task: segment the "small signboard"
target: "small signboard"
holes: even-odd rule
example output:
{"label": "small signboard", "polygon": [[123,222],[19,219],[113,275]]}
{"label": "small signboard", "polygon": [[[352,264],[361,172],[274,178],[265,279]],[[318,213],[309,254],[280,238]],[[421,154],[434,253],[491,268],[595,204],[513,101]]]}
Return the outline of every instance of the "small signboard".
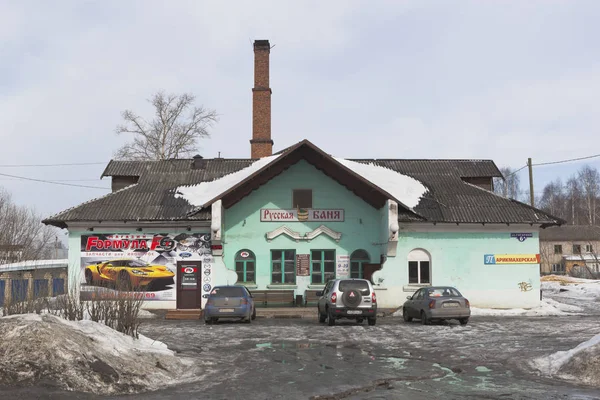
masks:
{"label": "small signboard", "polygon": [[192,264],[188,266],[182,266],[182,280],[181,285],[183,290],[196,290],[198,285],[198,268]]}
{"label": "small signboard", "polygon": [[260,209],[260,218],[261,222],[344,222],[344,209],[264,209]]}
{"label": "small signboard", "polygon": [[337,260],[336,277],[339,278],[348,278],[350,275],[350,259],[349,255],[337,255]]}
{"label": "small signboard", "polygon": [[517,241],[523,242],[528,238],[532,238],[534,234],[530,233],[511,233],[510,236],[512,238],[516,238],[519,240]]}
{"label": "small signboard", "polygon": [[540,264],[540,254],[484,254],[484,265],[510,264]]}
{"label": "small signboard", "polygon": [[296,275],[299,276],[309,276],[310,274],[310,255],[308,254],[297,254],[296,257]]}

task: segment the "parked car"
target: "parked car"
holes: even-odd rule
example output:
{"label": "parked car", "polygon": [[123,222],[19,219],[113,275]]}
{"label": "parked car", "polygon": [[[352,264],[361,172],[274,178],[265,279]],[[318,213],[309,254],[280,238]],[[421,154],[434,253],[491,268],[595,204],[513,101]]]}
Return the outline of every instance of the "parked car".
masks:
{"label": "parked car", "polygon": [[105,261],[87,266],[84,273],[86,283],[91,286],[113,286],[120,289],[131,290],[150,290],[163,288],[174,283],[174,278],[175,274],[163,265],[151,265],[139,259],[132,259],[124,258]]}
{"label": "parked car", "polygon": [[247,323],[249,323],[256,318],[256,311],[254,302],[251,294],[245,286],[215,286],[209,294],[204,310],[204,319],[205,323],[212,323],[224,318],[229,319],[240,319]]}
{"label": "parked car", "polygon": [[406,301],[403,306],[403,317],[406,322],[410,322],[414,318],[420,319],[425,326],[434,320],[440,321],[442,320],[457,319],[461,325],[467,325],[471,313],[469,301],[454,287],[439,286],[441,287],[428,287],[422,288],[415,292],[412,296],[408,296]]}
{"label": "parked car", "polygon": [[335,321],[342,318],[351,319],[355,319],[358,323],[362,323],[365,318],[370,326],[376,324],[377,305],[376,296],[370,281],[363,279],[336,279],[328,282],[322,292],[316,292],[319,297],[317,308],[318,312],[319,322],[324,323],[327,319],[329,327],[335,325]]}

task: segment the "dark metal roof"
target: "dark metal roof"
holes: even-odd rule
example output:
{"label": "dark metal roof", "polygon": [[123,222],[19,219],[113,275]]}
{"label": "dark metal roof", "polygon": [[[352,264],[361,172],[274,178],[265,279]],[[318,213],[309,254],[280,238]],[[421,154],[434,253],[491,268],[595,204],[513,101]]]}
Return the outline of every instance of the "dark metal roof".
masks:
{"label": "dark metal roof", "polygon": [[[255,159],[226,159],[203,159],[202,169],[192,169],[192,159],[156,161],[111,161],[101,176],[139,176],[139,183],[64,211],[45,220],[49,224],[65,227],[67,222],[80,221],[137,221],[210,220],[210,209],[206,208],[195,214],[198,209],[181,198],[175,198],[176,187],[213,180],[251,165]],[[492,160],[376,160],[361,159],[352,161],[382,166],[412,177],[422,182],[429,189],[413,211],[400,209],[400,221],[427,221],[445,223],[531,223],[544,225],[561,224],[565,222],[542,211],[519,202],[501,197],[489,191],[464,181],[463,178],[486,177],[490,178],[503,176]],[[296,157],[299,153],[295,150],[302,146],[314,152],[304,151],[301,156],[309,162],[315,162],[316,158],[327,158],[329,162],[338,163],[307,140],[280,151],[283,157]],[[240,185],[242,189],[229,193],[229,197],[244,196],[247,190]],[[273,172],[265,171],[263,175],[257,175],[261,180]],[[346,185],[354,185],[346,176]],[[338,173],[334,179],[341,179]]]}
{"label": "dark metal roof", "polygon": [[563,241],[600,241],[600,226],[578,225],[562,225],[564,226],[552,227],[540,230],[540,240],[545,241],[554,241],[558,242]]}

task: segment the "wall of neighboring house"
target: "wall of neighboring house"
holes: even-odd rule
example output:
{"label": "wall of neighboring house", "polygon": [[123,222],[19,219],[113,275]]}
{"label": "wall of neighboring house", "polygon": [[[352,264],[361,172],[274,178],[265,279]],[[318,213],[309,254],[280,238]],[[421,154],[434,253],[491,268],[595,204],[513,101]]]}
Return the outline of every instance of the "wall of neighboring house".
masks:
{"label": "wall of neighboring house", "polygon": [[40,269],[0,272],[0,307],[10,302],[21,301],[32,298],[47,297],[53,297],[64,293],[67,289],[67,268],[52,268],[48,269]]}
{"label": "wall of neighboring house", "polygon": [[[593,254],[600,255],[600,241],[544,241],[540,241],[541,267],[540,271],[542,275],[555,274],[565,274],[567,270],[566,268],[566,264],[563,258],[566,256],[584,256],[587,254]],[[575,252],[574,246],[579,246],[580,253]],[[556,246],[560,246],[560,249],[555,249]]]}

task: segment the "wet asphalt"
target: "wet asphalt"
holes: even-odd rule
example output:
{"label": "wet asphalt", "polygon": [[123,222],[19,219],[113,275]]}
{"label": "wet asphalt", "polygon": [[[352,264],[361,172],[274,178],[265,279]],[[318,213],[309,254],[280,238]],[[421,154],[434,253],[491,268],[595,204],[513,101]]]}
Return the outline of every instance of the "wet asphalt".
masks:
{"label": "wet asphalt", "polygon": [[144,335],[164,342],[181,356],[194,361],[189,373],[195,376],[195,381],[176,385],[155,392],[121,396],[100,396],[56,390],[50,386],[22,388],[0,388],[0,398],[37,399],[348,399],[600,399],[600,389],[582,386],[574,383],[539,376],[528,364],[529,360],[561,350],[568,350],[600,332],[599,316],[585,315],[560,317],[472,317],[470,323],[464,327],[454,322],[425,326],[417,322],[407,323],[396,317],[379,318],[376,326],[342,321],[333,327],[318,323],[316,319],[258,319],[249,325],[230,321],[207,326],[202,321],[168,321],[160,319],[144,321],[141,330]]}

